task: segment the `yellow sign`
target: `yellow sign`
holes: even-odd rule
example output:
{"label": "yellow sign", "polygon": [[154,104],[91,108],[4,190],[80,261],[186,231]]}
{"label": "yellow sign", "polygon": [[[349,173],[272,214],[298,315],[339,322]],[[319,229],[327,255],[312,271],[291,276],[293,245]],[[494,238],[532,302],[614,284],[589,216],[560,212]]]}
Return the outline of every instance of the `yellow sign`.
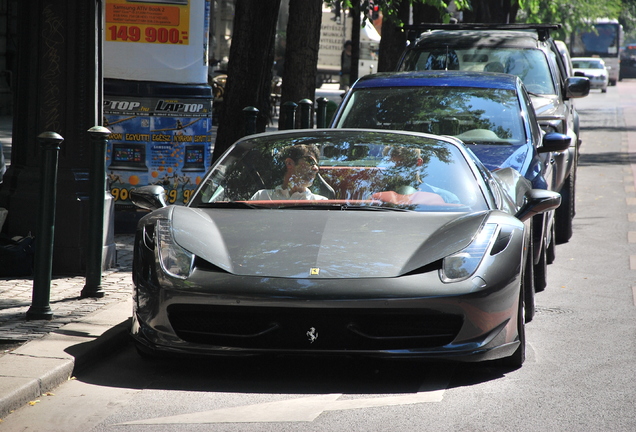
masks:
{"label": "yellow sign", "polygon": [[105,35],[106,41],[119,42],[154,43],[173,45],[188,45],[190,28],[190,8],[189,1],[162,1],[116,0],[107,0],[105,18],[106,22]]}

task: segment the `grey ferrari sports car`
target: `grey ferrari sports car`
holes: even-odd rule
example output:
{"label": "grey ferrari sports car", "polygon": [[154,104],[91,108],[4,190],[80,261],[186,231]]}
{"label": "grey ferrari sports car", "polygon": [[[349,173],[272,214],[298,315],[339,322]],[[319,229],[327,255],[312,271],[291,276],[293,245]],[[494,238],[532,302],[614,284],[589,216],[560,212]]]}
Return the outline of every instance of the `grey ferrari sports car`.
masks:
{"label": "grey ferrari sports car", "polygon": [[267,354],[372,356],[376,357],[473,361],[500,359],[507,366],[520,367],[525,357],[525,286],[532,284],[525,275],[533,260],[528,253],[532,216],[559,207],[560,194],[532,188],[531,183],[511,167],[491,172],[456,138],[413,132],[353,129],[310,129],[251,135],[236,142],[209,170],[187,205],[166,205],[165,192],[160,186],[142,186],[131,193],[135,205],[152,211],[139,220],[134,247],[133,279],[135,284],[132,334],[141,355],[168,354],[256,355]]}

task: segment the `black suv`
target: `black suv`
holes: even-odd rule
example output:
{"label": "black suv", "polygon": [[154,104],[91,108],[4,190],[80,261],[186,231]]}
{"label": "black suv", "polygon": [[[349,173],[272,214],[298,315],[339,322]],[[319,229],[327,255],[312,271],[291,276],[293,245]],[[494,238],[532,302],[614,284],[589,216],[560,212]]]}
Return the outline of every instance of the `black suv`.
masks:
{"label": "black suv", "polygon": [[422,24],[407,27],[411,34],[417,35],[406,49],[397,67],[399,71],[427,70],[431,69],[485,71],[509,73],[520,77],[530,95],[541,128],[546,132],[559,132],[572,137],[570,149],[544,158],[546,164],[555,163],[553,183],[562,196],[562,204],[556,211],[556,222],[555,235],[557,244],[567,242],[572,236],[572,222],[575,212],[575,181],[578,153],[581,142],[579,135],[578,116],[571,99],[587,96],[589,92],[589,79],[582,77],[568,76],[567,68],[556,44],[550,35],[550,30],[558,29],[561,25],[545,24]]}

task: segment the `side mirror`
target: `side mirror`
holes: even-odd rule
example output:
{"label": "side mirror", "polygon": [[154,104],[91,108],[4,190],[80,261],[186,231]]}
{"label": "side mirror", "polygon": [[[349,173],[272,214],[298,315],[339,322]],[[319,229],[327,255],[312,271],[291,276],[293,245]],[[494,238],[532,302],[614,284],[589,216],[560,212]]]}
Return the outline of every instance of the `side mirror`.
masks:
{"label": "side mirror", "polygon": [[130,191],[130,200],[137,207],[148,210],[154,210],[165,207],[167,206],[165,189],[163,187],[156,185],[150,185],[134,189]]}
{"label": "side mirror", "polygon": [[522,206],[516,215],[519,220],[524,221],[529,219],[538,214],[544,213],[554,209],[558,208],[561,203],[561,196],[559,193],[551,191],[539,189],[530,189],[526,195],[527,200]]}
{"label": "side mirror", "polygon": [[567,78],[565,84],[566,96],[569,98],[579,98],[584,97],[588,95],[590,90],[590,83],[588,78],[584,77],[575,76]]}
{"label": "side mirror", "polygon": [[567,135],[554,132],[552,132],[544,135],[542,142],[542,146],[537,149],[539,153],[554,152],[562,152],[566,150],[570,147],[571,141],[571,137]]}

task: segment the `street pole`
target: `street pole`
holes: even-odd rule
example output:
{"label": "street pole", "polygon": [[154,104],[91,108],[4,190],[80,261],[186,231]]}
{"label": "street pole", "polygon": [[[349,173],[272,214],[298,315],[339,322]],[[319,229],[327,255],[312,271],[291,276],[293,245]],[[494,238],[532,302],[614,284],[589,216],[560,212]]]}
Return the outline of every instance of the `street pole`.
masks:
{"label": "street pole", "polygon": [[58,160],[60,145],[64,139],[58,134],[54,132],[44,132],[37,137],[43,152],[43,158],[41,166],[40,185],[40,195],[38,215],[38,229],[36,233],[36,243],[34,263],[34,273],[32,303],[26,314],[26,320],[51,320],[53,315],[50,305],[50,295],[54,238]]}
{"label": "street pole", "polygon": [[101,286],[103,261],[104,233],[104,196],[106,189],[105,171],[106,145],[110,130],[101,126],[94,126],[88,130],[91,143],[91,168],[89,182],[90,189],[89,206],[89,227],[87,253],[86,283],[81,292],[80,298],[92,297],[101,298],[105,294]]}

